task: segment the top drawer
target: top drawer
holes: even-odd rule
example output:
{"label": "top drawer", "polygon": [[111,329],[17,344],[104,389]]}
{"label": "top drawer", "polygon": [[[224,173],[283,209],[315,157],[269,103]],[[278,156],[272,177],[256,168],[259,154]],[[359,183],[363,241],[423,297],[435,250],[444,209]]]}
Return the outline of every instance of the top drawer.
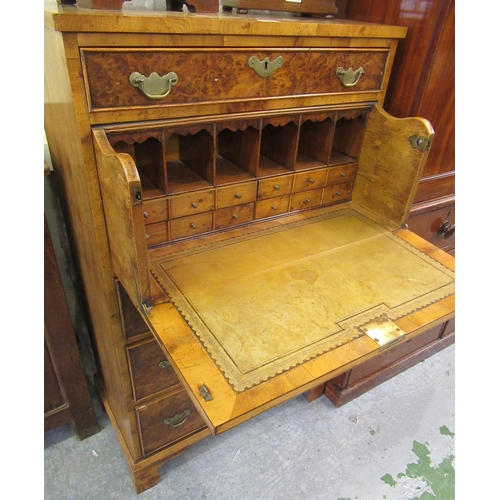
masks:
{"label": "top drawer", "polygon": [[[380,91],[390,49],[287,49],[281,48],[265,50],[239,49],[128,49],[85,48],[81,50],[89,108],[90,111],[134,107],[153,107],[175,105],[196,105],[201,103],[263,100],[274,97],[323,95]],[[164,80],[155,82],[154,72]]]}

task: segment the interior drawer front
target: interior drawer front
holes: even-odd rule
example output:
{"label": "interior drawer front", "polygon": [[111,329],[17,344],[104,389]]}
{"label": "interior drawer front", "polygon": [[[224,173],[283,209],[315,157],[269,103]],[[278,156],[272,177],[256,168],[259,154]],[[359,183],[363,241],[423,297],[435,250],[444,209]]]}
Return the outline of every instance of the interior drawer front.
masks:
{"label": "interior drawer front", "polygon": [[206,212],[214,209],[214,191],[196,191],[198,192],[189,193],[170,198],[170,212],[171,218],[176,218]]}
{"label": "interior drawer front", "polygon": [[162,447],[170,444],[204,427],[204,422],[186,393],[183,389],[182,391],[153,403],[137,408],[137,412],[144,454],[146,455]]}
{"label": "interior drawer front", "polygon": [[153,395],[162,390],[172,386],[179,382],[171,366],[167,361],[165,356],[155,340],[133,347],[127,349],[135,400],[138,401],[148,396]]}
{"label": "interior drawer front", "polygon": [[292,195],[290,205],[290,211],[310,208],[321,204],[322,192],[322,188],[314,190],[306,191]]}
{"label": "interior drawer front", "polygon": [[286,175],[282,176],[264,179],[259,180],[258,189],[258,193],[257,197],[259,200],[264,199],[290,194],[292,189],[293,177],[292,175]]}
{"label": "interior drawer front", "polygon": [[163,221],[153,224],[147,224],[145,229],[146,231],[146,237],[147,247],[159,244],[166,241],[168,237],[168,226],[167,221]]}
{"label": "interior drawer front", "polygon": [[327,169],[320,169],[320,170],[304,172],[296,175],[293,190],[294,194],[295,193],[308,190],[315,188],[324,186],[326,181],[327,173]]}
{"label": "interior drawer front", "polygon": [[350,199],[352,191],[353,183],[349,182],[350,183],[338,184],[333,186],[329,186],[324,189],[323,204],[326,204],[334,202],[343,201]]}
{"label": "interior drawer front", "polygon": [[443,248],[454,245],[454,232],[449,229],[447,233],[439,234],[440,228],[448,221],[450,226],[455,224],[455,204],[422,213],[417,215],[411,215],[408,219],[408,225],[410,230],[440,248]]}
{"label": "interior drawer front", "polygon": [[233,185],[217,189],[217,208],[223,208],[255,201],[256,197],[256,189],[257,185],[255,181],[250,183],[240,184],[233,186]]}
{"label": "interior drawer front", "polygon": [[[200,102],[265,99],[271,97],[319,94],[332,94],[365,91],[377,91],[381,89],[389,49],[295,49],[275,48],[266,50],[255,49],[130,49],[86,48],[81,51],[90,110],[139,106],[157,106],[202,103]],[[177,82],[164,98],[149,98],[138,88],[132,85],[129,79],[133,72],[148,78],[153,72],[162,77],[172,72],[177,75]],[[336,75],[339,68],[348,71],[349,67],[355,70],[362,68],[364,72],[354,86],[344,86]],[[269,71],[282,58],[281,67],[276,67],[274,72]],[[260,70],[261,76],[254,69]],[[165,94],[160,92],[153,96]]]}
{"label": "interior drawer front", "polygon": [[269,217],[282,214],[288,211],[290,197],[288,195],[284,196],[258,201],[256,203],[255,218],[258,219]]}
{"label": "interior drawer front", "polygon": [[212,212],[204,213],[175,219],[169,222],[170,228],[170,238],[173,240],[199,234],[212,230]]}
{"label": "interior drawer front", "polygon": [[244,205],[240,205],[233,207],[229,207],[215,211],[215,228],[219,229],[252,221],[254,218],[254,203],[249,203]]}
{"label": "interior drawer front", "polygon": [[355,180],[357,169],[358,163],[353,163],[351,164],[343,165],[329,168],[327,178],[326,185],[329,186],[342,183],[348,182],[352,182]]}
{"label": "interior drawer front", "polygon": [[162,198],[157,200],[143,200],[144,215],[144,219],[146,224],[152,224],[163,221],[167,220],[167,198]]}

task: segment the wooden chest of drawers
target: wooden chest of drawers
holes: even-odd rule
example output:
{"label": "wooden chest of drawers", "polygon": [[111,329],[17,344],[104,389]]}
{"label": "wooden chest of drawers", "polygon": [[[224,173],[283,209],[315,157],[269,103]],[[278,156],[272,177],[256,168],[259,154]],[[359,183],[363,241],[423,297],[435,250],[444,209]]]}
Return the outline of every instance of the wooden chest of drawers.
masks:
{"label": "wooden chest of drawers", "polygon": [[56,6],[46,9],[46,133],[65,202],[92,325],[99,370],[97,384],[131,470],[138,492],[158,482],[158,467],[197,440],[224,431],[288,399],[311,390],[370,360],[381,360],[388,347],[420,336],[454,318],[454,258],[403,228],[406,221],[434,132],[424,118],[395,119],[381,109],[397,44],[407,30],[397,27],[317,20],[289,19],[172,13],[161,15],[106,13]]}

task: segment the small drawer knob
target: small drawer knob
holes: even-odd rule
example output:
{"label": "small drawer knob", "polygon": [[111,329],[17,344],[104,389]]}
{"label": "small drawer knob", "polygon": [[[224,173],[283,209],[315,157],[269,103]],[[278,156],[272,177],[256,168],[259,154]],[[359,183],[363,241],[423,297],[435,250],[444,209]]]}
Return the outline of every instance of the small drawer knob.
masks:
{"label": "small drawer knob", "polygon": [[277,206],[275,205],[274,204],[271,208],[273,209],[271,210],[277,210]]}
{"label": "small drawer knob", "polygon": [[198,203],[196,202],[192,202],[191,205],[193,208],[197,208],[198,207]]}
{"label": "small drawer knob", "polygon": [[235,196],[237,199],[241,199],[242,195],[240,193],[236,193]]}
{"label": "small drawer knob", "polygon": [[311,178],[309,178],[308,181],[309,183],[313,184],[315,183],[315,179]]}
{"label": "small drawer knob", "polygon": [[145,236],[146,240],[149,240],[150,237],[149,234],[146,234]]}
{"label": "small drawer knob", "polygon": [[305,203],[310,203],[311,201],[311,199],[310,198],[306,198],[305,201]]}
{"label": "small drawer knob", "polygon": [[341,177],[346,177],[346,173],[344,172],[342,172],[341,175]]}
{"label": "small drawer knob", "polygon": [[236,213],[234,214],[233,215],[233,219],[238,219],[239,217],[240,216]]}
{"label": "small drawer knob", "polygon": [[193,221],[191,224],[190,222],[190,226],[193,230],[194,229],[197,227],[195,223]]}
{"label": "small drawer knob", "polygon": [[341,194],[341,192],[340,191],[336,191],[336,195],[340,196]]}
{"label": "small drawer knob", "polygon": [[274,185],[274,189],[276,190],[280,190],[280,185],[276,185],[278,184]]}
{"label": "small drawer knob", "polygon": [[144,212],[143,214],[144,218],[148,218],[149,217],[149,213],[148,212]]}

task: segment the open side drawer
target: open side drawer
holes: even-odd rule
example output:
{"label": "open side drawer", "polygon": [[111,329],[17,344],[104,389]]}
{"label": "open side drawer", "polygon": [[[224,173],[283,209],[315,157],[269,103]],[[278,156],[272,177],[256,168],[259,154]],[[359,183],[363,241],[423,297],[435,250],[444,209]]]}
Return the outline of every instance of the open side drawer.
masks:
{"label": "open side drawer", "polygon": [[[276,405],[310,389],[374,357],[388,347],[454,317],[454,258],[402,227],[408,215],[433,134],[432,127],[422,119],[395,119],[376,106],[371,110],[361,138],[362,146],[350,202],[288,214],[147,249],[143,215],[137,194],[140,186],[131,156],[112,151],[103,129],[94,130],[98,167],[114,271],[145,320],[205,422],[216,435]],[[150,289],[161,290],[151,297]]]}

